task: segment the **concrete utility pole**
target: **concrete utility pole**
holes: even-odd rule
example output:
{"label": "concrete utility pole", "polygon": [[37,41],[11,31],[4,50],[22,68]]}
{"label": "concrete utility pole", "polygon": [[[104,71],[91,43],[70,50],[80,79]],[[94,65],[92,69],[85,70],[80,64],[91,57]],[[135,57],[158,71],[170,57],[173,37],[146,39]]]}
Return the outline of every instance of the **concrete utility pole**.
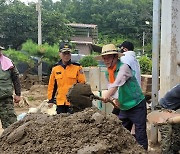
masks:
{"label": "concrete utility pole", "polygon": [[[160,16],[161,0],[153,0],[153,32],[152,49],[152,110],[154,110],[154,106],[158,104],[158,100],[159,82],[159,62],[160,44]],[[157,143],[158,139],[158,135],[157,126],[156,128],[153,124],[151,127],[151,134],[150,139],[153,144]]]}
{"label": "concrete utility pole", "polygon": [[[42,34],[41,23],[42,25],[41,16],[41,0],[38,0],[38,2],[36,6],[36,10],[38,13],[38,44],[39,46],[42,45]],[[41,58],[39,58],[38,61],[38,63],[40,63],[38,66],[38,72],[39,80],[41,83],[42,79],[42,65]]]}
{"label": "concrete utility pole", "polygon": [[144,44],[145,40],[145,32],[143,30],[143,51],[142,52],[144,56],[144,48],[145,42]]}
{"label": "concrete utility pole", "polygon": [[38,0],[37,6],[38,16],[38,45],[42,45],[42,36],[41,23],[41,0]]}

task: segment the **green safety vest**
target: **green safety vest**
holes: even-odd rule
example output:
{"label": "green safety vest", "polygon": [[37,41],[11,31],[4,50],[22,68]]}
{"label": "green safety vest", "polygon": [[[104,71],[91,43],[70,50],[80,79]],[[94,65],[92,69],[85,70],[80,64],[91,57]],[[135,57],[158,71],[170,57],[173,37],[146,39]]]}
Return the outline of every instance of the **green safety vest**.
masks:
{"label": "green safety vest", "polygon": [[[145,98],[139,85],[136,78],[135,77],[133,73],[133,76],[126,81],[126,83],[118,88],[118,100],[120,103],[120,109],[123,110],[128,110],[136,106],[137,105]],[[113,73],[115,73],[115,77],[116,77],[119,70],[123,63],[119,62],[121,61],[119,59],[117,65],[115,72]],[[108,71],[106,71],[106,77],[108,80],[109,73],[108,75]]]}
{"label": "green safety vest", "polygon": [[11,70],[3,71],[1,67],[1,64],[0,67],[0,99],[6,98],[12,96],[13,94],[13,88],[11,76]]}

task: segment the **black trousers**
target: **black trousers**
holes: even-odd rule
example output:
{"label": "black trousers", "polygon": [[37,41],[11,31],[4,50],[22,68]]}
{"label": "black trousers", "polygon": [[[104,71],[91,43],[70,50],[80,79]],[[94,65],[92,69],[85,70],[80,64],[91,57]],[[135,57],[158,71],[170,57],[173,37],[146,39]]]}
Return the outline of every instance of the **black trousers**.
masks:
{"label": "black trousers", "polygon": [[146,102],[144,98],[137,106],[136,106],[128,110],[121,110],[119,115],[119,119],[122,121],[122,125],[127,129],[128,129],[130,132],[134,123],[135,126],[135,137],[138,143],[143,146],[147,151],[148,147],[148,142],[146,130],[146,121],[147,115]]}
{"label": "black trousers", "polygon": [[56,112],[57,110],[57,114],[64,113],[68,113],[72,114],[73,112],[72,108],[70,106],[66,105],[57,105]]}

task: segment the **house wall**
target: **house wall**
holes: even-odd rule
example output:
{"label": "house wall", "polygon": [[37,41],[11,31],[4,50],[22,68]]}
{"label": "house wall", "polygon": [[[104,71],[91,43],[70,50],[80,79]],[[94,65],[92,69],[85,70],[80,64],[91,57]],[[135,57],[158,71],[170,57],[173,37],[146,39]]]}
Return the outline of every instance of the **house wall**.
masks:
{"label": "house wall", "polygon": [[76,49],[80,50],[79,51],[79,54],[89,55],[91,52],[90,45],[86,44],[76,44]]}

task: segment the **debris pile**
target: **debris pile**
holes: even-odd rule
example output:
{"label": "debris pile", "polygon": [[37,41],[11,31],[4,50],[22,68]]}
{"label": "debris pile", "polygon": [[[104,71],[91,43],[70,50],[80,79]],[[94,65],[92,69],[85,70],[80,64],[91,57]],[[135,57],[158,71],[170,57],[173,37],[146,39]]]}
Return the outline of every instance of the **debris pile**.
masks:
{"label": "debris pile", "polygon": [[73,114],[63,114],[50,116],[46,114],[37,114],[39,113],[28,114],[21,120],[15,123],[6,129],[4,131],[0,138],[0,154],[28,154],[32,153],[47,154],[108,154],[117,154],[121,153],[126,154],[142,154],[147,152],[136,142],[134,137],[123,127],[120,120],[114,115],[106,115],[102,112],[95,108],[88,108],[81,112],[77,112]]}
{"label": "debris pile", "polygon": [[18,107],[23,108],[36,107],[40,105],[43,101],[47,99],[47,85],[34,85],[29,89],[31,90],[24,90],[22,91],[21,102],[20,100],[19,104],[15,104],[15,107],[18,108]]}

